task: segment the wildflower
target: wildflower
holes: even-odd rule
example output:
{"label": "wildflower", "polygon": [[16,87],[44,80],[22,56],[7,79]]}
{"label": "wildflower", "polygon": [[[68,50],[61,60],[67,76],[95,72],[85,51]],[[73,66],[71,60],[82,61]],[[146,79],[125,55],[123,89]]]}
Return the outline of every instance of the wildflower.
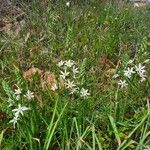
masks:
{"label": "wildflower", "polygon": [[69,7],[70,6],[70,2],[66,2],[66,6]]}
{"label": "wildflower", "polygon": [[74,74],[75,74],[79,73],[78,68],[75,68],[75,66],[73,66],[73,71],[72,69],[73,73]]}
{"label": "wildflower", "polygon": [[28,90],[25,96],[28,100],[32,100],[30,99],[34,98],[33,92],[32,92],[29,90]]}
{"label": "wildflower", "polygon": [[128,84],[127,85],[126,80],[122,81],[121,79],[118,84],[119,86],[120,84],[121,88],[123,88],[127,86]]}
{"label": "wildflower", "polygon": [[83,88],[82,88],[80,92],[82,98],[83,96],[84,98],[90,95],[91,94],[87,92],[89,91],[87,90]]}
{"label": "wildflower", "polygon": [[69,60],[65,62],[65,66],[69,67],[69,68],[73,66],[74,65],[74,61],[70,60]]}
{"label": "wildflower", "polygon": [[127,62],[127,64],[131,64],[135,61],[131,59]]}
{"label": "wildflower", "polygon": [[72,88],[70,93],[68,94],[73,94],[77,92],[78,88]]}
{"label": "wildflower", "polygon": [[70,73],[66,71],[66,68],[64,72],[62,70],[61,73],[60,77],[65,80],[66,78],[69,74]]}
{"label": "wildflower", "polygon": [[124,70],[124,75],[129,78],[131,78],[131,75],[136,72],[132,69],[135,69],[133,67],[129,68],[128,66],[127,70]]}
{"label": "wildflower", "polygon": [[19,103],[18,108],[11,110],[16,113],[15,114],[16,118],[17,117],[21,114],[22,115],[25,115],[23,113],[25,112],[23,111],[29,110],[31,109],[24,106],[21,106]]}
{"label": "wildflower", "polygon": [[22,93],[20,88],[16,89],[15,88],[15,93],[13,94],[17,95],[20,95]]}
{"label": "wildflower", "polygon": [[64,61],[60,60],[62,61],[58,62],[57,66],[58,64],[58,67],[60,67],[64,65]]}
{"label": "wildflower", "polygon": [[136,72],[140,75],[146,72],[145,68],[144,70],[145,66],[142,66],[140,63],[137,67],[136,65],[135,68]]}
{"label": "wildflower", "polygon": [[14,102],[10,97],[7,101],[9,103],[8,107],[9,107],[13,106]]}
{"label": "wildflower", "polygon": [[141,82],[142,82],[146,80],[146,75],[145,75],[141,73],[141,74],[138,75],[141,77],[140,83]]}
{"label": "wildflower", "polygon": [[13,119],[9,121],[9,123],[13,123],[13,127],[15,128],[15,126],[17,123],[19,119],[19,117],[18,116],[14,116],[14,118]]}
{"label": "wildflower", "polygon": [[76,86],[74,83],[74,81],[71,82],[69,79],[65,84],[67,89],[71,89]]}
{"label": "wildflower", "polygon": [[14,95],[13,95],[16,100],[19,100],[20,99],[20,95],[22,92],[20,88],[16,89],[15,90]]}
{"label": "wildflower", "polygon": [[19,100],[20,99],[20,95],[17,95],[16,98],[16,100]]}
{"label": "wildflower", "polygon": [[58,89],[57,85],[56,84],[55,82],[51,87],[51,90],[54,91]]}

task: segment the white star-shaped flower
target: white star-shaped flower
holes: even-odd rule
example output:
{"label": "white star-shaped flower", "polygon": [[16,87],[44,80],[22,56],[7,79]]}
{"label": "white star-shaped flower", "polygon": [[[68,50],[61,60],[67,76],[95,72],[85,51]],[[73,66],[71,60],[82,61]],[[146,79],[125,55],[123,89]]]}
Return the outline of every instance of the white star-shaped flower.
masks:
{"label": "white star-shaped flower", "polygon": [[7,101],[9,103],[8,107],[9,107],[13,106],[14,102],[10,97]]}
{"label": "white star-shaped flower", "polygon": [[121,79],[118,84],[119,86],[120,84],[121,88],[127,87],[128,83],[127,85],[126,80],[122,81]]}
{"label": "white star-shaped flower", "polygon": [[139,75],[141,78],[140,82],[141,82],[145,81],[147,76],[145,74],[141,73]]}
{"label": "white star-shaped flower", "polygon": [[61,74],[60,77],[65,80],[66,78],[69,74],[69,72],[67,72],[66,68],[63,73],[63,71],[60,71]]}
{"label": "white star-shaped flower", "polygon": [[14,116],[14,118],[13,119],[9,121],[9,123],[13,123],[13,124],[14,129],[19,119],[19,117],[18,116]]}
{"label": "white star-shaped flower", "polygon": [[12,110],[14,113],[15,111],[15,115],[17,118],[20,114],[23,115],[24,115],[24,111],[29,110],[30,110],[30,108],[23,106],[22,107],[19,103],[18,108]]}
{"label": "white star-shaped flower", "polygon": [[62,61],[58,62],[57,66],[60,67],[62,67],[64,65],[64,61],[60,60]]}
{"label": "white star-shaped flower", "polygon": [[72,70],[73,72],[73,74],[75,74],[79,73],[78,67],[77,69],[74,65]]}
{"label": "white star-shaped flower", "polygon": [[83,88],[82,88],[80,92],[82,98],[83,96],[84,98],[90,95],[90,93],[88,93],[88,90]]}
{"label": "white star-shaped flower", "polygon": [[127,64],[131,64],[135,61],[131,59],[127,62]]}
{"label": "white star-shaped flower", "polygon": [[131,78],[131,75],[135,73],[134,69],[133,71],[134,68],[133,67],[129,68],[128,66],[127,70],[124,70],[124,75],[129,78]]}
{"label": "white star-shaped flower", "polygon": [[67,89],[73,89],[73,87],[77,86],[75,85],[73,80],[72,82],[69,80],[68,80],[67,81],[65,84]]}
{"label": "white star-shaped flower", "polygon": [[15,93],[13,94],[17,95],[20,95],[22,92],[20,88],[16,89],[15,88]]}
{"label": "white star-shaped flower", "polygon": [[78,92],[78,88],[73,88],[71,89],[69,94],[73,94],[77,92]]}
{"label": "white star-shaped flower", "polygon": [[27,95],[24,95],[28,100],[32,100],[30,99],[34,98],[34,93],[29,90],[28,90],[26,94]]}
{"label": "white star-shaped flower", "polygon": [[66,66],[70,68],[74,65],[74,61],[72,60],[67,60],[69,61],[65,61],[65,66]]}
{"label": "white star-shaped flower", "polygon": [[20,100],[20,95],[17,95],[16,98],[16,100]]}
{"label": "white star-shaped flower", "polygon": [[135,68],[136,71],[139,75],[145,73],[147,71],[143,68],[145,68],[145,66],[142,66],[140,63],[137,67],[136,65]]}

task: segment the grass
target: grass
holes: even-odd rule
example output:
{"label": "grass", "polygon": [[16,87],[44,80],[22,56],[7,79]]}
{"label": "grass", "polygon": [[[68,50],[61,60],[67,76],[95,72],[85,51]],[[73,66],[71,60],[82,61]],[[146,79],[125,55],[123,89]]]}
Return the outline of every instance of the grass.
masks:
{"label": "grass", "polygon": [[[123,150],[142,150],[150,148],[150,110],[149,106],[150,94],[150,63],[148,60],[150,57],[150,34],[149,30],[150,26],[150,12],[149,8],[134,8],[127,4],[118,4],[108,1],[109,2],[89,1],[71,2],[69,8],[64,1],[54,2],[49,2],[46,6],[43,1],[35,0],[31,2],[29,7],[25,8],[26,15],[25,19],[25,23],[18,35],[3,32],[0,37],[0,84],[0,123],[0,149],[5,150],[58,150]],[[71,74],[71,70],[69,70],[70,74],[69,79],[74,80],[80,90],[83,88],[88,89],[90,96],[84,98],[78,93],[70,95],[68,90],[60,84],[55,92],[49,89],[42,89],[39,83],[40,82],[38,74],[33,76],[32,82],[25,80],[22,73],[34,66],[44,71],[49,71],[54,73],[59,84],[59,78],[60,72],[63,68],[60,69],[57,65],[60,60],[74,60],[76,65],[79,69],[78,77],[75,80]],[[131,68],[140,65],[145,66],[145,81],[140,82],[140,76],[137,72],[133,74],[131,78],[125,77],[124,72],[128,67]],[[19,119],[14,128],[12,123],[8,122],[14,118],[13,110],[18,107],[18,103],[31,109],[23,112],[24,115],[19,114]],[[28,90],[34,92],[34,98],[30,101],[24,96]],[[16,99],[15,90],[18,87],[22,89],[19,100]],[[125,80],[128,85],[123,89],[117,84],[121,80]],[[135,60],[131,64],[127,63],[131,60]],[[120,77],[113,78],[117,73]],[[9,106],[11,100],[13,106]]]}

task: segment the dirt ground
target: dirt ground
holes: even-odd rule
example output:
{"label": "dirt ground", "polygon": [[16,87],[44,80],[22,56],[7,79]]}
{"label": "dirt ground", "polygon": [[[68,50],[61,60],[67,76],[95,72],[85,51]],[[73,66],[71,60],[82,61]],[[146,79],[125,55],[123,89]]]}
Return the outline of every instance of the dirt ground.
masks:
{"label": "dirt ground", "polygon": [[12,28],[16,22],[22,21],[24,18],[24,13],[20,7],[14,4],[14,2],[9,0],[0,0],[0,31],[5,30],[6,28],[10,30],[10,28]]}

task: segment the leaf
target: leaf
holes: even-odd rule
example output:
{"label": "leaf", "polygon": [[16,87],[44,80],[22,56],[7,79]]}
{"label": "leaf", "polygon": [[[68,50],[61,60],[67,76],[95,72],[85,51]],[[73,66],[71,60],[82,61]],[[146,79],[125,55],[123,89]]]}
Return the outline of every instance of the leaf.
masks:
{"label": "leaf", "polygon": [[109,116],[109,119],[111,124],[116,138],[119,146],[120,146],[121,142],[121,141],[117,128],[114,120],[112,116]]}
{"label": "leaf", "polygon": [[5,92],[8,97],[11,97],[12,90],[10,88],[8,83],[4,80],[2,82],[2,86]]}
{"label": "leaf", "polygon": [[6,130],[5,128],[3,131],[2,129],[2,132],[0,134],[0,148],[2,143],[4,133]]}
{"label": "leaf", "polygon": [[83,85],[85,81],[86,72],[87,58],[84,58],[82,63],[81,66],[79,74],[79,79],[81,79],[81,85]]}

